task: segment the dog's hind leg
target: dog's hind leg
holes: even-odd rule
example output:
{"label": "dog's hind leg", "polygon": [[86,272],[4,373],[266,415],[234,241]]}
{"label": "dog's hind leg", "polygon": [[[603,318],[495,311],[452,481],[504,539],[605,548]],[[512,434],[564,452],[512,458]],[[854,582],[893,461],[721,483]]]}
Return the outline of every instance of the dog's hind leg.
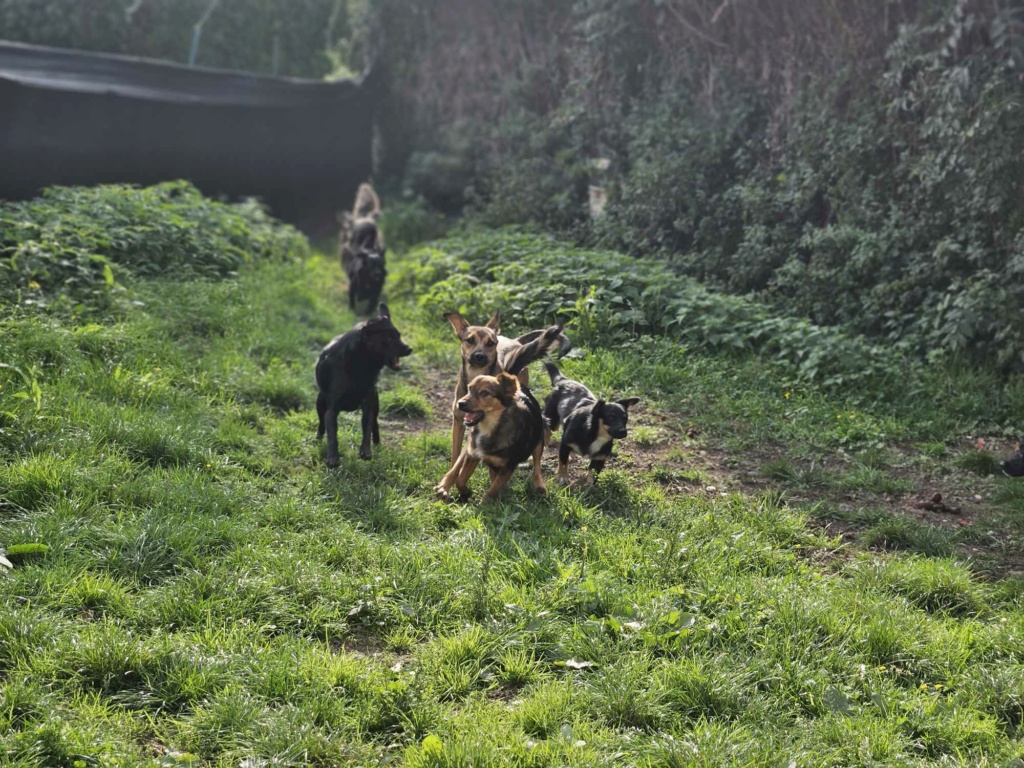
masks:
{"label": "dog's hind leg", "polygon": [[494,472],[492,482],[482,500],[487,501],[495,499],[510,479],[514,471],[515,467],[510,468],[503,468]]}
{"label": "dog's hind leg", "polygon": [[327,440],[327,467],[332,468],[337,467],[340,462],[338,452],[337,427],[337,410],[328,406],[325,412],[325,421]]}
{"label": "dog's hind leg", "polygon": [[541,461],[546,441],[538,442],[533,452],[533,476],[532,480],[533,488],[540,493],[546,494],[546,487],[541,468]]}
{"label": "dog's hind leg", "polygon": [[550,444],[553,431],[559,430],[560,424],[560,419],[558,411],[558,404],[552,394],[546,401],[542,416],[544,421],[543,440],[543,445],[546,446]]}
{"label": "dog's hind leg", "polygon": [[319,393],[317,397],[316,406],[318,417],[318,427],[316,436],[318,440],[324,436],[325,432],[325,413],[327,405],[326,400],[323,394]]}
{"label": "dog's hind leg", "polygon": [[571,449],[565,441],[564,436],[559,448],[558,467],[556,477],[557,482],[564,485],[568,485],[570,481],[568,473],[568,461],[571,453]]}

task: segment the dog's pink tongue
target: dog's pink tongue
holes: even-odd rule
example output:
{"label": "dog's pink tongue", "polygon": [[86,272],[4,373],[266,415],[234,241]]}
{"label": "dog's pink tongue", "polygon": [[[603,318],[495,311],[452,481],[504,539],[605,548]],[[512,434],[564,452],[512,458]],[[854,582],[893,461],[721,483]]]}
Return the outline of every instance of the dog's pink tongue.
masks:
{"label": "dog's pink tongue", "polygon": [[464,417],[464,424],[467,426],[472,426],[476,423],[477,419],[477,414],[469,414]]}

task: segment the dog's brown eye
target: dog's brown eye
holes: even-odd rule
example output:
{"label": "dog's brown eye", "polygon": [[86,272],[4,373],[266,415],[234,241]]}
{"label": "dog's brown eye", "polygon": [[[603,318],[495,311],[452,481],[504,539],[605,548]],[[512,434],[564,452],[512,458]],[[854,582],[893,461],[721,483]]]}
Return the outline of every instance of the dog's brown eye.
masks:
{"label": "dog's brown eye", "polygon": [[492,339],[487,342],[487,346],[490,347],[495,347],[497,342],[495,342],[497,341]]}
{"label": "dog's brown eye", "polygon": [[481,397],[490,397],[491,395],[491,393],[487,391],[485,391],[481,393]]}

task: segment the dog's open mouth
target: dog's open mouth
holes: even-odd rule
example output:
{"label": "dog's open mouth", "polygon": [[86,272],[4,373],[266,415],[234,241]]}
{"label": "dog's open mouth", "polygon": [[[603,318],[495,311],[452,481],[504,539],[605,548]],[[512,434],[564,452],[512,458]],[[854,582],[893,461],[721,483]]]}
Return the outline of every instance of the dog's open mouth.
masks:
{"label": "dog's open mouth", "polygon": [[472,427],[478,424],[483,419],[485,415],[483,411],[474,411],[467,413],[464,417],[464,424],[468,427]]}
{"label": "dog's open mouth", "polygon": [[400,358],[396,357],[387,362],[388,366],[393,370],[397,370],[401,369],[401,365]]}

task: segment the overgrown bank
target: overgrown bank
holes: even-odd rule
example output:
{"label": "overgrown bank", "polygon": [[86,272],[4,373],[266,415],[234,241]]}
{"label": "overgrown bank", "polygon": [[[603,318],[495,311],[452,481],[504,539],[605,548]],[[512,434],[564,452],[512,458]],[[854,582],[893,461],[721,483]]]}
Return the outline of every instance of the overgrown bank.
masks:
{"label": "overgrown bank", "polygon": [[[572,320],[584,357],[564,361],[565,368],[600,390],[642,395],[646,415],[598,487],[532,496],[514,479],[503,502],[486,507],[438,504],[431,491],[447,463],[446,409],[458,348],[442,318],[389,285],[394,319],[416,352],[401,373],[385,373],[383,447],[369,463],[356,458],[358,417],[342,421],[343,466],[329,473],[314,435],[312,364],[322,343],[351,325],[336,260],[293,256],[246,261],[224,279],[127,278],[116,306],[72,313],[33,305],[14,316],[4,304],[0,358],[28,376],[0,367],[0,544],[43,543],[0,579],[0,756],[12,766],[129,764],[155,766],[211,765],[612,766],[812,764],[1003,765],[1024,758],[1021,742],[1024,610],[1020,580],[984,581],[962,559],[858,550],[820,532],[779,493],[678,485],[682,475],[696,472],[698,442],[673,429],[680,405],[700,412],[705,430],[755,425],[756,435],[859,452],[899,426],[809,388],[786,393],[756,358],[723,356],[650,339],[626,348],[614,328]],[[467,313],[484,308],[484,296],[453,281],[445,298],[437,282],[427,302],[466,302]],[[503,284],[510,328],[547,309],[516,307],[512,285]],[[671,472],[642,461],[641,440],[671,451]],[[473,240],[452,239],[429,252],[470,254]],[[505,233],[504,238],[529,261],[538,259],[521,235]],[[422,273],[418,259],[395,259],[404,281]],[[245,252],[258,250],[259,226],[241,238]],[[196,201],[185,222],[214,204]],[[138,262],[154,240],[133,246]],[[529,275],[543,296],[547,276]]]}
{"label": "overgrown bank", "polygon": [[1017,375],[1004,380],[995,375],[936,362],[926,365],[904,352],[831,328],[775,313],[759,302],[712,292],[693,279],[677,275],[655,260],[632,258],[612,252],[574,248],[553,238],[524,231],[471,229],[410,254],[397,273],[396,289],[436,315],[456,305],[472,316],[484,316],[493,307],[502,307],[523,326],[539,326],[556,318],[565,323],[582,342],[594,346],[631,347],[642,360],[655,337],[684,344],[690,350],[742,359],[755,353],[770,366],[778,387],[815,386],[908,414],[923,412],[943,414],[940,427],[930,416],[926,423],[942,432],[956,422],[964,428],[1001,431],[1019,429],[1024,381]]}
{"label": "overgrown bank", "polygon": [[[824,4],[795,0],[750,4],[677,0],[427,3],[414,9],[382,0],[378,20],[393,82],[393,100],[381,123],[396,149],[394,172],[437,205],[457,208],[468,201],[485,223],[537,223],[587,243],[659,258],[717,290],[756,297],[794,316],[870,336],[922,359],[956,358],[1005,371],[1024,368],[1024,322],[1014,310],[1024,299],[1024,21],[1016,8],[988,0],[938,0],[885,3],[883,12],[858,3]],[[591,186],[603,187],[608,199],[604,217],[591,221],[586,209]]]}

